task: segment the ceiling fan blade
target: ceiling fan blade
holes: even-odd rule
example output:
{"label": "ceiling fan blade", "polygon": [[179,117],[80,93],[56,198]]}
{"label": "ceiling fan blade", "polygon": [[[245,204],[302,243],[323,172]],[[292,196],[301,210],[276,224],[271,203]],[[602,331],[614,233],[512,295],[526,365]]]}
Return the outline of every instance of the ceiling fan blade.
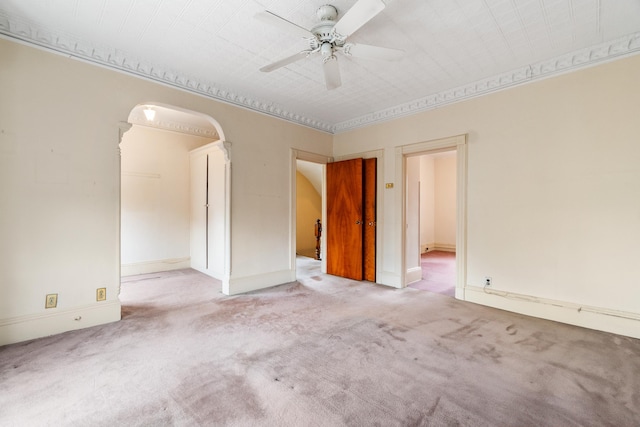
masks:
{"label": "ceiling fan blade", "polygon": [[352,34],[378,14],[385,8],[385,4],[380,0],[358,0],[335,25],[332,31],[341,36],[346,37]]}
{"label": "ceiling fan blade", "polygon": [[267,11],[263,11],[256,14],[254,17],[259,20],[263,22],[278,28],[284,31],[298,36],[304,38],[310,37],[314,37],[312,33],[308,30],[281,17],[271,12]]}
{"label": "ceiling fan blade", "polygon": [[399,60],[404,56],[405,52],[401,50],[369,45],[348,43],[344,45],[342,50],[345,55],[368,59],[385,60],[390,61]]}
{"label": "ceiling fan blade", "polygon": [[260,68],[260,71],[265,72],[270,72],[285,66],[302,59],[306,58],[312,51],[302,51],[293,55],[279,60],[275,62]]}
{"label": "ceiling fan blade", "polygon": [[323,65],[324,76],[327,89],[330,90],[337,88],[341,86],[341,79],[340,72],[337,59],[334,55],[326,59]]}

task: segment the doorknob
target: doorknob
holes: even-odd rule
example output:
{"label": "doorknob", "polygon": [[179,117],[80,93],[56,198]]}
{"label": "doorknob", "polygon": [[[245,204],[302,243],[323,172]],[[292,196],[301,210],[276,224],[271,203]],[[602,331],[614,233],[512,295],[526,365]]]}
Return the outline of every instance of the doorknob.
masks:
{"label": "doorknob", "polygon": [[370,226],[375,226],[376,224],[375,222],[371,221],[367,224]]}
{"label": "doorknob", "polygon": [[356,220],[356,225],[360,225],[364,223],[363,222],[359,220]]}

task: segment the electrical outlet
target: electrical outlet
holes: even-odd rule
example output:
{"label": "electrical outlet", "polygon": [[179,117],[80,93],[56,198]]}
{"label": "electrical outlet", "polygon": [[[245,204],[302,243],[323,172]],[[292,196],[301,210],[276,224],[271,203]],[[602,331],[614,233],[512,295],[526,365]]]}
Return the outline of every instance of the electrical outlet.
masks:
{"label": "electrical outlet", "polygon": [[485,278],[485,287],[490,287],[492,284],[492,278],[487,276]]}
{"label": "electrical outlet", "polygon": [[57,304],[57,302],[58,294],[47,294],[46,296],[45,307],[46,309],[51,308],[56,308]]}
{"label": "electrical outlet", "polygon": [[98,288],[96,292],[96,300],[99,301],[105,301],[106,299],[106,288]]}

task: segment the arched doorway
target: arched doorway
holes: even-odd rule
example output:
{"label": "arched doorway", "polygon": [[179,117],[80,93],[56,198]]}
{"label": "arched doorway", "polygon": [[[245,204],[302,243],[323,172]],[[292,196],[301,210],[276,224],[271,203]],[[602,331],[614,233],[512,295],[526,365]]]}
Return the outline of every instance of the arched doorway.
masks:
{"label": "arched doorway", "polygon": [[[127,128],[121,138],[121,202],[120,217],[121,239],[121,276],[188,268],[194,268],[222,281],[223,292],[228,293],[230,262],[230,168],[229,145],[225,140],[223,131],[216,120],[205,114],[154,102],[147,102],[136,105],[129,113]],[[216,217],[198,215],[202,222],[194,221],[194,196],[192,191],[194,178],[204,182],[199,186],[206,189],[210,188],[207,174],[196,178],[192,172],[193,151],[199,152],[207,148],[215,160],[215,173],[211,172],[216,208]],[[216,270],[197,268],[201,265],[193,260],[194,244],[215,240],[217,266]],[[215,229],[215,236],[210,232]]]}

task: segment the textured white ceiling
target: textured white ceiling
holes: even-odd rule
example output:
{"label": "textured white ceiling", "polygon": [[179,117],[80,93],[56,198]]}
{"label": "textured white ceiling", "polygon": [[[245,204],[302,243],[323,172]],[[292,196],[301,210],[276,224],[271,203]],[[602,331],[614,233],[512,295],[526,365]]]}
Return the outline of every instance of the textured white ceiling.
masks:
{"label": "textured white ceiling", "polygon": [[[386,9],[350,37],[348,41],[402,49],[407,55],[399,62],[383,62],[342,56],[338,58],[343,86],[329,92],[325,87],[320,56],[315,56],[269,73],[260,72],[258,68],[306,48],[305,41],[254,19],[256,13],[268,10],[308,29],[317,24],[316,9],[327,1],[261,0],[0,0],[0,34],[76,56],[329,132],[336,132],[411,113],[594,63],[640,52],[640,0],[385,0]],[[356,0],[332,0],[341,17]]]}

